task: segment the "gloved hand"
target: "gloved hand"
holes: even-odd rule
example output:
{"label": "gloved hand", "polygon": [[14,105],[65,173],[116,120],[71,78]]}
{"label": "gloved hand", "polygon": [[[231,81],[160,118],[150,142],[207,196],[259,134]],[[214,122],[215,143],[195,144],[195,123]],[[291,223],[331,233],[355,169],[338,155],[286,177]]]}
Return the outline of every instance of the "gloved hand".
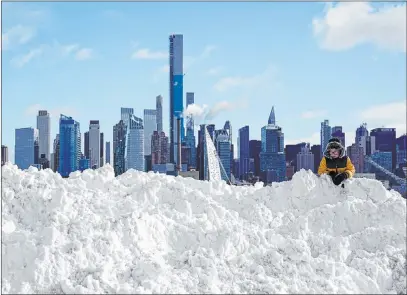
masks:
{"label": "gloved hand", "polygon": [[345,173],[341,173],[335,176],[334,180],[333,178],[333,182],[336,186],[337,185],[341,184],[344,180],[348,178],[348,177],[347,173],[343,172]]}

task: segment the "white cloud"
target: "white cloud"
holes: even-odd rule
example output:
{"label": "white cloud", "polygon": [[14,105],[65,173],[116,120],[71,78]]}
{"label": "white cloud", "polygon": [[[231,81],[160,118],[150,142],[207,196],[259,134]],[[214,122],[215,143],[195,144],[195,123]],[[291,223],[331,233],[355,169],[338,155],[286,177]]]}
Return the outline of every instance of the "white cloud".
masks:
{"label": "white cloud", "polygon": [[2,35],[2,50],[6,50],[11,48],[17,45],[20,45],[28,43],[31,39],[35,37],[36,32],[34,28],[27,26],[20,25],[16,25],[8,30],[4,33]]}
{"label": "white cloud", "polygon": [[301,117],[304,119],[312,119],[322,117],[326,115],[327,113],[327,111],[325,110],[314,110],[312,111],[307,111],[301,114]]}
{"label": "white cloud", "polygon": [[259,74],[251,76],[245,77],[240,76],[226,77],[221,78],[216,84],[215,82],[214,89],[220,92],[225,92],[232,88],[239,87],[250,87],[250,88],[261,85],[268,85],[273,79],[275,75],[275,71],[273,67],[269,66],[265,71]]}
{"label": "white cloud", "polygon": [[219,67],[214,67],[210,69],[206,72],[207,75],[214,76],[220,74],[223,69],[222,67],[218,66]]}
{"label": "white cloud", "polygon": [[67,45],[63,45],[61,46],[61,50],[64,55],[68,55],[72,53],[73,52],[74,52],[79,49],[79,45],[77,44],[71,44]]}
{"label": "white cloud", "polygon": [[156,51],[154,52],[147,48],[142,48],[144,49],[140,49],[133,53],[133,54],[131,58],[134,59],[163,59],[168,58],[169,54],[166,52]]}
{"label": "white cloud", "polygon": [[204,49],[200,56],[200,59],[202,59],[206,58],[210,56],[214,50],[216,50],[217,47],[213,45],[207,45]]}
{"label": "white cloud", "polygon": [[395,102],[372,106],[364,110],[360,114],[360,118],[369,125],[367,127],[376,128],[382,127],[389,128],[396,128],[398,136],[402,134],[406,133],[406,116],[407,112],[406,105],[406,101],[401,101]]}
{"label": "white cloud", "polygon": [[27,54],[15,57],[11,60],[12,67],[13,66],[17,68],[21,68],[35,58],[43,54],[43,48],[37,48],[29,51]]}
{"label": "white cloud", "polygon": [[85,60],[91,59],[93,55],[93,50],[89,48],[83,48],[79,50],[78,50],[75,55],[75,59],[80,61]]}
{"label": "white cloud", "polygon": [[346,50],[361,44],[366,43],[374,44],[380,48],[392,49],[399,51],[406,52],[406,4],[387,4],[377,9],[367,2],[343,2],[335,5],[330,3],[325,11],[323,18],[314,18],[312,22],[314,34],[319,40],[322,48],[330,50]]}
{"label": "white cloud", "polygon": [[192,115],[194,119],[194,124],[198,125],[207,121],[213,120],[219,113],[226,111],[231,111],[239,108],[243,108],[247,107],[245,100],[241,100],[237,101],[221,101],[210,107],[207,105],[203,105],[201,106],[197,104],[191,104],[184,110],[183,115],[184,117]]}

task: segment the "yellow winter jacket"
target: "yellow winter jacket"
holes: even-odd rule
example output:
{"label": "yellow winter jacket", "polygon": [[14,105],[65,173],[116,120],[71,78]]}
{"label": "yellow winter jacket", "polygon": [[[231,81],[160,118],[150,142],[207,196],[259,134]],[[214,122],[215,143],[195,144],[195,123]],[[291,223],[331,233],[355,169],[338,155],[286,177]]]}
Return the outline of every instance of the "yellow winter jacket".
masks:
{"label": "yellow winter jacket", "polygon": [[325,174],[329,174],[330,172],[334,172],[338,174],[342,173],[344,172],[348,174],[348,178],[351,178],[355,173],[355,168],[351,160],[348,156],[344,156],[336,159],[334,159],[324,156],[321,161],[318,170],[318,174],[320,175]]}

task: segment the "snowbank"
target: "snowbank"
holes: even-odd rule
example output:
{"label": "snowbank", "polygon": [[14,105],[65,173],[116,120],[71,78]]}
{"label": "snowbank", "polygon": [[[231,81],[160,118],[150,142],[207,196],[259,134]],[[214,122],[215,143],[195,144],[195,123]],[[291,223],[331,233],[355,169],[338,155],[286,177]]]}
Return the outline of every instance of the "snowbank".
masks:
{"label": "snowbank", "polygon": [[378,180],[355,179],[346,184],[345,190],[334,186],[325,178],[318,178],[309,172],[301,171],[295,175],[292,181],[277,184],[272,187],[232,187],[222,183],[210,183],[150,173],[130,171],[116,178],[110,165],[97,170],[74,173],[66,180],[48,170],[42,172],[33,167],[28,171],[20,171],[15,166],[7,165],[2,167],[2,272],[2,293],[241,293],[406,293],[406,201],[398,193],[387,191]]}

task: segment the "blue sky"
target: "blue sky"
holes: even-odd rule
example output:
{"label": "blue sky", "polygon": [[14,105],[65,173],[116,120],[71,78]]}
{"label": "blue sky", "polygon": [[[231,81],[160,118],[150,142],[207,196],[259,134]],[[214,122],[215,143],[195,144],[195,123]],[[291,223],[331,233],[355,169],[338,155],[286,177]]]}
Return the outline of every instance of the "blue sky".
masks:
{"label": "blue sky", "polygon": [[14,161],[14,128],[35,127],[38,109],[46,109],[52,113],[52,141],[58,130],[58,118],[60,113],[72,116],[81,123],[81,133],[88,129],[89,120],[99,119],[106,139],[112,141],[112,128],[120,119],[120,107],[133,107],[137,115],[142,116],[143,109],[155,107],[155,97],[160,94],[164,97],[164,130],[168,130],[168,36],[172,33],[184,34],[184,92],[195,92],[195,102],[220,111],[211,122],[221,127],[227,119],[231,121],[236,142],[238,129],[249,124],[251,139],[260,139],[260,128],[266,124],[271,107],[275,106],[277,123],[283,127],[286,144],[307,141],[318,145],[320,122],[328,118],[332,125],[342,125],[347,135],[347,144],[354,142],[354,131],[363,122],[367,122],[369,128],[382,127],[397,127],[399,135],[406,130],[406,28],[405,5],[357,3],[324,4],[320,3],[204,3],[151,3],[141,2],[117,3],[90,3],[2,3],[2,144],[9,145],[10,157]]}

